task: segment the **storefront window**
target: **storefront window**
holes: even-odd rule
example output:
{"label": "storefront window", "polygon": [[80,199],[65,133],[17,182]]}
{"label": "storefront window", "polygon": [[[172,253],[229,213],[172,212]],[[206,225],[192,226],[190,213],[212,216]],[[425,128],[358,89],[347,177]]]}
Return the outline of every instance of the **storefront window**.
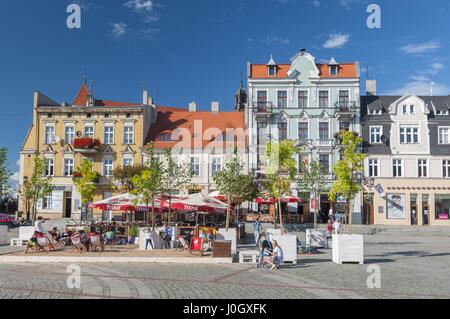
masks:
{"label": "storefront window", "polygon": [[436,219],[441,220],[449,220],[450,218],[449,213],[450,215],[450,194],[444,195],[438,195],[438,193],[435,197],[436,217]]}

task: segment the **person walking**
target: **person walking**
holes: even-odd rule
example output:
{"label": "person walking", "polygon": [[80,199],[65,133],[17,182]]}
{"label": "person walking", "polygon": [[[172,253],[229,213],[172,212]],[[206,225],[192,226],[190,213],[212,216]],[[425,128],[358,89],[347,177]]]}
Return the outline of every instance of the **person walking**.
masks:
{"label": "person walking", "polygon": [[259,249],[259,244],[261,233],[261,224],[260,217],[258,217],[255,222],[254,225],[254,230],[255,244]]}
{"label": "person walking", "polygon": [[150,227],[145,231],[146,241],[146,246],[145,250],[149,250],[148,249],[149,244],[152,248],[152,250],[154,249],[153,238],[154,231],[153,231],[151,227]]}
{"label": "person walking", "polygon": [[330,207],[329,212],[329,220],[330,218],[333,223],[334,221],[334,211],[332,207]]}

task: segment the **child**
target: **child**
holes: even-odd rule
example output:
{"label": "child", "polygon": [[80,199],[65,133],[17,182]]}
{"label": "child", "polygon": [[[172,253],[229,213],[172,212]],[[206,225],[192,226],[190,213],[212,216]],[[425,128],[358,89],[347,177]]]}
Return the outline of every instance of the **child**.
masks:
{"label": "child", "polygon": [[332,222],[331,218],[330,220],[329,218],[327,225],[327,234],[329,237],[332,236],[334,228]]}

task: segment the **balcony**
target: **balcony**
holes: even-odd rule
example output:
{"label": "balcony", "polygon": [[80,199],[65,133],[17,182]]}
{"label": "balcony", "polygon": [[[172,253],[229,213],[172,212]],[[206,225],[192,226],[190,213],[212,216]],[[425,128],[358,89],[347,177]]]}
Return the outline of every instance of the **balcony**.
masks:
{"label": "balcony", "polygon": [[356,115],[357,115],[359,107],[359,102],[357,101],[340,101],[335,104],[335,106],[337,110],[337,116],[345,116],[352,117]]}
{"label": "balcony", "polygon": [[101,143],[98,139],[88,138],[76,138],[73,143],[74,151],[80,153],[85,154],[89,154],[96,153],[99,151]]}
{"label": "balcony", "polygon": [[[83,177],[83,174],[80,172],[77,171],[73,172],[73,179],[75,180],[79,179]],[[92,181],[93,184],[98,184],[100,180],[101,176],[98,172],[96,172],[96,176]]]}
{"label": "balcony", "polygon": [[257,120],[266,120],[272,114],[273,106],[272,102],[254,102],[253,105],[253,111]]}

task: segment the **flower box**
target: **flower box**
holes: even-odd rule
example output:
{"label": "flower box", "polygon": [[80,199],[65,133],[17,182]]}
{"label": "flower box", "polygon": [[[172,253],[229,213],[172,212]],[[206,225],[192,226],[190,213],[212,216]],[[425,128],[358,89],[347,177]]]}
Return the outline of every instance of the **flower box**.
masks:
{"label": "flower box", "polygon": [[100,147],[101,142],[97,139],[87,138],[78,138],[74,139],[73,145],[75,149],[84,150],[98,150]]}

